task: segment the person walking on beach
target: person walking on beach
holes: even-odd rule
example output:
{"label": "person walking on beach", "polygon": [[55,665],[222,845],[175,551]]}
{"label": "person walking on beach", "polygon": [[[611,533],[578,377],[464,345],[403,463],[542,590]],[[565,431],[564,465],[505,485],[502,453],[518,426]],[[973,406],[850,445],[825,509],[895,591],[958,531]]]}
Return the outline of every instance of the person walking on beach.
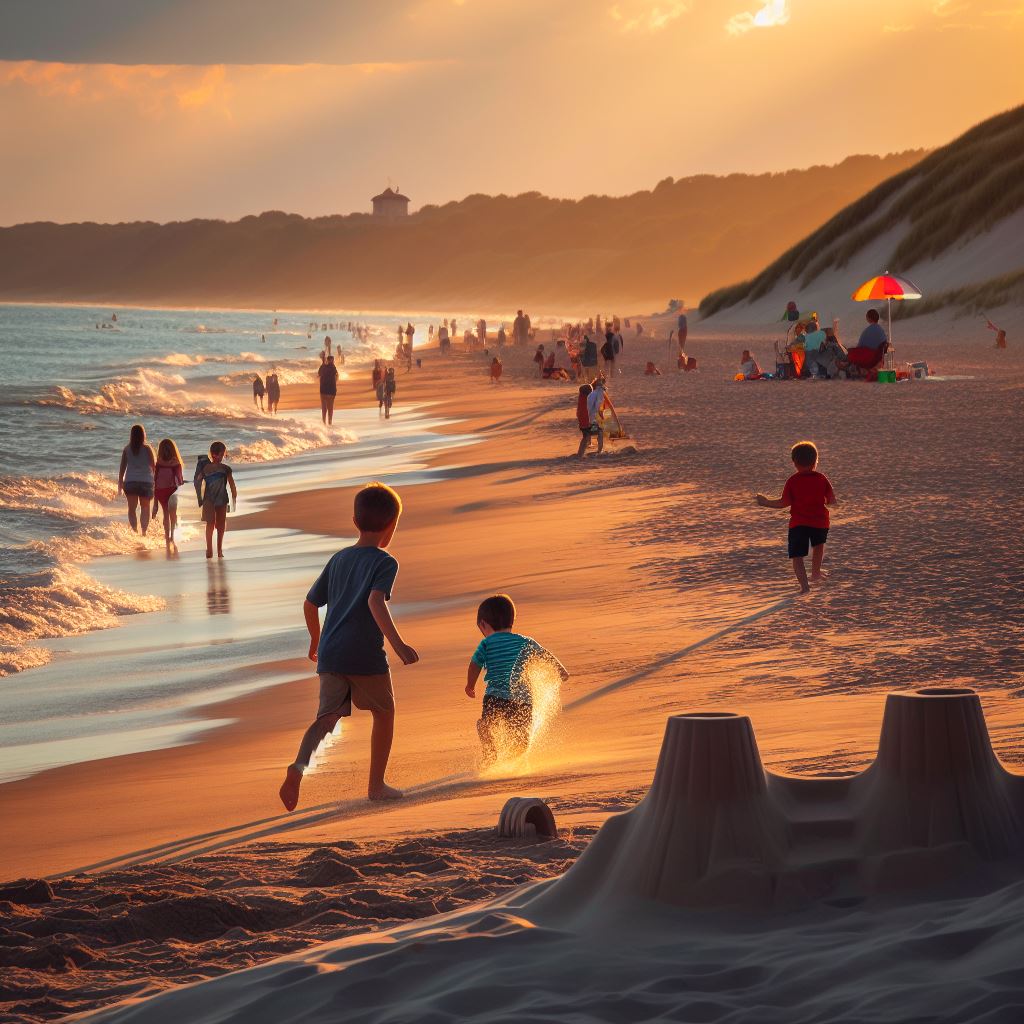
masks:
{"label": "person walking on beach", "polygon": [[278,376],[275,367],[267,376],[266,381],[267,407],[268,411],[273,415],[277,415],[280,398],[280,385]]}
{"label": "person walking on beach", "polygon": [[501,377],[503,372],[503,365],[501,360],[496,354],[492,360],[490,366],[490,379],[492,384],[500,384]]}
{"label": "person walking on beach", "polygon": [[[587,398],[587,412],[591,434],[596,435],[597,441],[597,455],[603,454],[604,445],[604,433],[601,422],[601,414],[605,405],[606,393],[606,385],[603,377],[598,377],[595,381]],[[589,437],[587,446],[589,449]]]}
{"label": "person walking on beach", "polygon": [[128,520],[133,531],[139,532],[141,517],[141,533],[145,537],[149,525],[154,488],[154,471],[156,459],[152,448],[146,441],[145,429],[140,423],[131,426],[129,444],[123,449],[118,478],[118,493],[126,495],[128,506]]}
{"label": "person walking on beach", "polygon": [[[355,494],[354,523],[359,532],[358,541],[334,554],[310,589],[303,604],[303,614],[310,638],[308,658],[316,664],[319,677],[319,705],[316,718],[303,735],[295,761],[288,768],[278,795],[289,812],[297,806],[303,775],[324,738],[332,733],[340,718],[350,715],[352,705],[371,713],[373,720],[367,795],[370,800],[395,800],[404,794],[386,783],[385,776],[393,740],[395,711],[394,693],[384,643],[385,637],[404,666],[418,662],[418,653],[404,641],[388,608],[400,564],[387,550],[396,531],[403,504],[397,492],[382,483],[371,483]],[[327,606],[322,630],[317,609]]]}
{"label": "person walking on beach", "polygon": [[581,353],[581,361],[583,378],[587,383],[591,383],[598,377],[598,347],[595,341],[588,334],[584,334]]}
{"label": "person walking on beach", "polygon": [[407,369],[411,370],[413,355],[413,343],[415,328],[409,321],[405,330],[406,343],[405,354]]}
{"label": "person walking on beach", "polygon": [[177,521],[178,487],[183,484],[183,466],[180,454],[174,441],[166,437],[158,443],[154,474],[154,512],[158,506],[163,513],[164,537],[168,546],[173,544]]}
{"label": "person walking on beach", "polygon": [[326,360],[321,366],[318,371],[322,418],[323,423],[327,425],[333,424],[333,415],[337,389],[338,372],[333,356],[328,356]]}
{"label": "person walking on beach", "polygon": [[589,448],[591,437],[597,432],[599,452],[603,449],[603,435],[596,430],[596,425],[591,422],[589,407],[589,400],[594,389],[588,382],[579,387],[576,414],[578,426],[581,433],[581,438],[577,453],[577,458],[583,458]]}
{"label": "person walking on beach", "polygon": [[485,347],[487,340],[487,326],[485,318],[480,318],[477,323],[477,334],[478,342],[481,347]]}
{"label": "person walking on beach", "polygon": [[226,517],[229,507],[237,504],[237,491],[233,476],[232,468],[223,461],[226,453],[226,445],[220,441],[214,441],[209,447],[209,460],[203,463],[199,472],[202,493],[201,518],[205,524],[206,558],[213,558],[213,535],[215,529],[217,536],[217,558],[223,558],[223,542],[226,529]]}
{"label": "person walking on beach", "polygon": [[485,672],[485,690],[482,703],[482,714],[477,727],[481,742],[484,768],[501,758],[518,758],[528,750],[533,728],[533,696],[528,682],[530,665],[540,659],[553,665],[563,681],[570,675],[561,663],[532,638],[513,632],[516,610],[512,600],[507,594],[497,594],[484,600],[477,609],[477,626],[483,637],[473,653],[468,668],[465,692],[470,699],[476,699],[476,688],[481,672]]}
{"label": "person walking on beach", "polygon": [[257,373],[254,378],[252,384],[254,406],[258,407],[261,411],[264,411],[264,404],[265,386],[261,376]]}
{"label": "person walking on beach", "polygon": [[825,475],[817,472],[818,450],[812,442],[804,441],[792,446],[791,457],[797,471],[787,480],[780,499],[769,499],[759,492],[756,497],[758,506],[776,509],[790,508],[788,539],[788,553],[802,594],[810,591],[804,560],[810,547],[812,558],[811,583],[823,581],[822,566],[826,541],[830,524],[829,507],[838,503],[831,484]]}
{"label": "person walking on beach", "polygon": [[677,337],[678,351],[680,355],[684,355],[688,332],[688,323],[685,311],[685,307],[681,306],[677,319]]}
{"label": "person walking on beach", "polygon": [[609,327],[605,334],[605,341],[601,348],[601,354],[603,361],[603,371],[605,375],[609,375],[614,374],[616,354],[615,349],[615,336]]}
{"label": "person walking on beach", "polygon": [[394,367],[389,367],[385,374],[383,382],[383,406],[385,418],[389,419],[397,387]]}

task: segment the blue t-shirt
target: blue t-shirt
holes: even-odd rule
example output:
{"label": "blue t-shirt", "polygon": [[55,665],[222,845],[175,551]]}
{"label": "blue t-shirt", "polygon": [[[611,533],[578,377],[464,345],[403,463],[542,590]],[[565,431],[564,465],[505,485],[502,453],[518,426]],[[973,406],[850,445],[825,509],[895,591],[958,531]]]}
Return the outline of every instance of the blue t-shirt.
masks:
{"label": "blue t-shirt", "polygon": [[339,674],[374,675],[389,672],[389,667],[384,648],[384,637],[369,608],[368,601],[371,591],[381,591],[389,601],[399,566],[395,558],[379,547],[352,546],[335,553],[307,594],[307,600],[318,607],[328,606],[318,648],[318,671]]}
{"label": "blue t-shirt", "polygon": [[511,632],[495,632],[481,640],[472,657],[473,662],[485,670],[485,695],[508,701],[528,704],[532,702],[531,693],[523,678],[522,668],[530,654],[541,651],[540,646],[531,638]]}
{"label": "blue t-shirt", "polygon": [[805,352],[815,352],[820,350],[825,341],[826,337],[825,331],[819,328],[818,330],[807,333],[804,337],[804,348]]}
{"label": "blue t-shirt", "polygon": [[858,346],[877,350],[888,340],[884,328],[878,323],[869,323],[867,327],[863,330],[859,338]]}

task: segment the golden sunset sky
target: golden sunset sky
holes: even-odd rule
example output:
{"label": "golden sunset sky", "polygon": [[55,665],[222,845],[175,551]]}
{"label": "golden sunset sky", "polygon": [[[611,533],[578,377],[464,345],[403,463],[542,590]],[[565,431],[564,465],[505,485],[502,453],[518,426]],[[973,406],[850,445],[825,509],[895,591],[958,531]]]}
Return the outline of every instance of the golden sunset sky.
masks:
{"label": "golden sunset sky", "polygon": [[663,176],[775,170],[839,161],[850,153],[880,153],[943,144],[979,120],[1024,101],[1024,0],[394,0],[5,0],[0,6],[0,116],[5,142],[0,224],[30,221],[232,218],[273,208],[310,215],[368,210],[370,197],[391,181],[412,197],[414,207],[475,193],[620,194],[651,187]]}

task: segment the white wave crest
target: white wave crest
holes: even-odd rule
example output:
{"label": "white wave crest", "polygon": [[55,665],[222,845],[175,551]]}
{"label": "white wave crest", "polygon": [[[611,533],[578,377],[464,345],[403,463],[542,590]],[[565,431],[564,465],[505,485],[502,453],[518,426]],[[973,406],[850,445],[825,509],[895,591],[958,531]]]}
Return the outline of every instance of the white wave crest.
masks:
{"label": "white wave crest", "polygon": [[101,584],[73,566],[62,565],[22,577],[15,583],[0,585],[0,676],[44,663],[50,658],[47,651],[25,648],[31,640],[69,636],[115,626],[118,616],[158,610],[165,605],[161,598],[148,595],[133,595]]}

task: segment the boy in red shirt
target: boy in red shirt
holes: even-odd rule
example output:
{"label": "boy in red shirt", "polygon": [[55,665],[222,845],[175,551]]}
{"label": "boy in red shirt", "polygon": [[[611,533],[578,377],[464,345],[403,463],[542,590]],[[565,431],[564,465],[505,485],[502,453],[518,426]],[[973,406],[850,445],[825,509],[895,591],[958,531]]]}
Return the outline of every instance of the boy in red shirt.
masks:
{"label": "boy in red shirt", "polygon": [[804,562],[809,546],[812,554],[811,582],[819,582],[824,578],[821,569],[830,521],[828,507],[836,504],[837,500],[830,482],[826,476],[816,471],[818,452],[814,443],[805,441],[794,445],[791,451],[791,457],[797,471],[787,480],[780,499],[769,499],[762,493],[756,495],[757,504],[762,507],[779,509],[788,507],[791,511],[788,535],[788,551],[802,594],[810,590]]}

